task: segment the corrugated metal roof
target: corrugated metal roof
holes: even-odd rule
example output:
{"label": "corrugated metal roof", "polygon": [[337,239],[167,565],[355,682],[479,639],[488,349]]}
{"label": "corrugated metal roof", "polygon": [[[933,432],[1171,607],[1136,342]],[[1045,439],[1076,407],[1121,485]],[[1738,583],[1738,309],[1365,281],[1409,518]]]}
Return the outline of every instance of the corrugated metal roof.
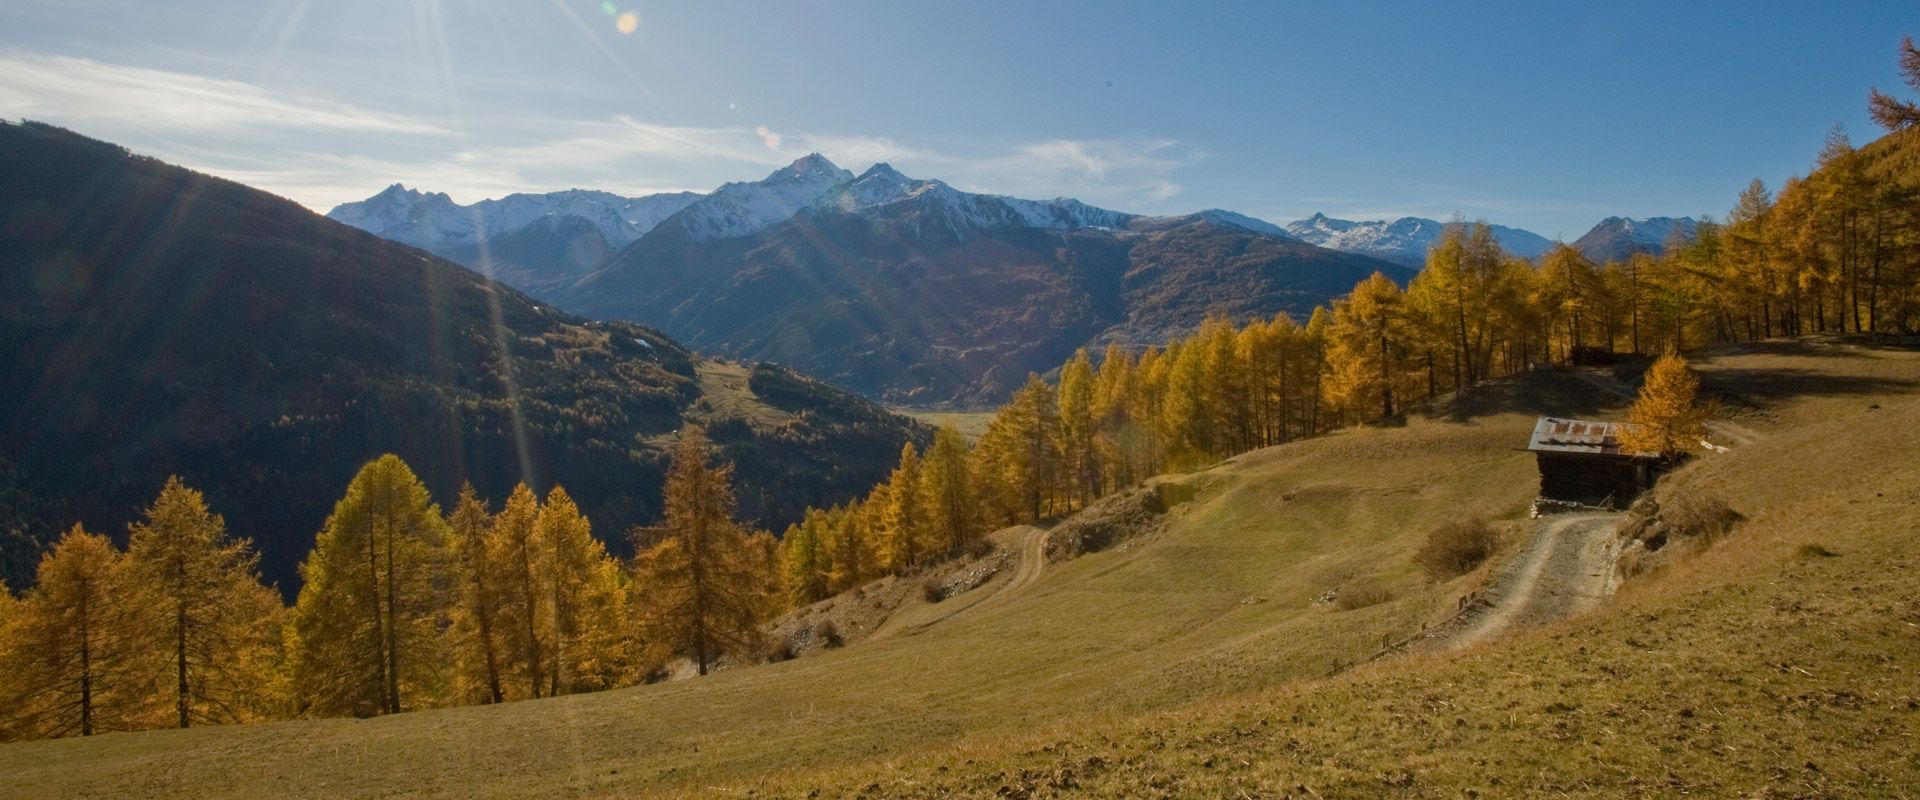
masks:
{"label": "corrugated metal roof", "polygon": [[1650,455],[1627,451],[1621,446],[1618,435],[1627,423],[1542,417],[1538,420],[1527,449],[1538,452],[1558,452],[1603,455]]}

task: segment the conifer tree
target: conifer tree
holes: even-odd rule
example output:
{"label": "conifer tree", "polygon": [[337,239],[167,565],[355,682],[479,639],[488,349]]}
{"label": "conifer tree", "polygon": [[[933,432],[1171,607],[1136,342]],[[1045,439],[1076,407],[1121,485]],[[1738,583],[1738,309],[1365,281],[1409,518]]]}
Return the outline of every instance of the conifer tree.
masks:
{"label": "conifer tree", "polygon": [[1704,422],[1712,410],[1695,402],[1699,381],[1683,357],[1670,350],[1649,368],[1637,398],[1628,415],[1629,424],[1621,435],[1621,444],[1626,450],[1655,454],[1670,459],[1698,451],[1705,433]]}
{"label": "conifer tree", "polygon": [[826,512],[809,508],[801,522],[790,526],[781,538],[780,563],[781,579],[789,606],[796,607],[807,605],[827,597],[829,561],[825,545]]}
{"label": "conifer tree", "polygon": [[539,698],[548,690],[551,610],[549,593],[545,589],[550,554],[540,541],[538,527],[539,501],[532,489],[522,483],[517,485],[491,527],[488,540],[489,557],[498,571],[498,584],[501,588],[500,618],[502,639],[507,655],[504,673],[511,677],[510,686],[519,688],[519,696]]}
{"label": "conifer tree", "polygon": [[461,665],[461,696],[478,696],[483,703],[500,703],[506,700],[502,678],[501,604],[502,600],[501,576],[487,545],[491,528],[491,514],[469,484],[464,484],[448,524],[452,544],[457,554],[460,573],[460,612],[455,618],[455,629],[460,642],[458,659]]}
{"label": "conifer tree", "polygon": [[[1870,90],[1869,111],[1875,122],[1890,131],[1902,130],[1920,123],[1920,105],[1881,93],[1876,87]],[[1904,82],[1916,91],[1920,91],[1920,49],[1916,49],[1913,39],[1905,36],[1900,47],[1899,66]]]}
{"label": "conifer tree", "polygon": [[627,681],[629,668],[626,628],[627,597],[622,572],[592,532],[589,522],[562,487],[553,487],[539,510],[536,527],[548,567],[543,577],[549,632],[547,651],[548,695],[615,687]]}
{"label": "conifer tree", "polygon": [[1144,433],[1139,429],[1134,410],[1140,403],[1138,378],[1132,357],[1116,344],[1110,344],[1103,355],[1097,376],[1092,411],[1095,429],[1094,455],[1100,480],[1097,495],[1134,482],[1134,461],[1143,443]]}
{"label": "conifer tree", "polygon": [[443,694],[444,662],[440,636],[447,611],[443,595],[447,525],[417,477],[397,456],[387,454],[367,464],[357,474],[327,520],[301,570],[303,586],[291,616],[289,649],[292,685],[301,710],[314,715],[381,715],[437,703]]}
{"label": "conifer tree", "polygon": [[976,505],[977,500],[968,463],[968,447],[962,434],[950,425],[943,425],[937,431],[922,465],[918,491],[927,524],[929,545],[945,552],[963,551],[971,545],[981,525]]}
{"label": "conifer tree", "polygon": [[759,614],[766,605],[767,576],[755,572],[757,561],[748,550],[748,542],[733,518],[732,464],[712,465],[710,448],[703,430],[691,424],[683,430],[672,455],[664,491],[665,519],[655,531],[656,543],[636,560],[636,582],[643,595],[644,624],[653,638],[674,654],[691,659],[702,676],[722,657],[744,655],[757,646]]}
{"label": "conifer tree", "polygon": [[177,477],[170,477],[142,521],[131,526],[127,560],[128,593],[139,608],[140,628],[152,636],[143,644],[155,652],[162,696],[169,700],[170,722],[184,729],[195,722],[219,724],[248,721],[265,717],[270,702],[264,693],[277,651],[279,618],[283,611],[278,595],[258,582],[257,557],[249,540],[229,537],[221,517],[209,511],[201,493],[188,487]]}
{"label": "conifer tree", "polygon": [[1095,444],[1096,431],[1095,408],[1096,380],[1090,358],[1083,347],[1062,367],[1057,404],[1060,410],[1062,455],[1073,503],[1083,505],[1099,494],[1100,475]]}
{"label": "conifer tree", "polygon": [[885,557],[890,568],[899,575],[909,572],[927,557],[928,521],[921,490],[922,464],[913,444],[909,442],[903,445],[898,467],[892,472],[886,487],[884,507],[882,513],[883,538]]}
{"label": "conifer tree", "polygon": [[12,691],[0,713],[8,720],[3,726],[22,738],[81,736],[137,728],[137,714],[153,687],[140,667],[141,633],[135,614],[135,598],[126,592],[124,558],[104,535],[91,534],[76,524],[40,559],[35,586],[16,610],[0,658]]}
{"label": "conifer tree", "polygon": [[0,579],[0,743],[21,738],[21,734],[15,727],[21,723],[16,718],[19,706],[17,681],[21,667],[17,660],[20,653],[18,625],[21,619],[19,600],[13,594],[4,579]]}
{"label": "conifer tree", "polygon": [[1215,422],[1207,379],[1207,347],[1198,337],[1169,345],[1165,359],[1169,364],[1161,409],[1161,426],[1170,455],[1177,466],[1189,466],[1207,461],[1217,454],[1214,449],[1214,432]]}
{"label": "conifer tree", "polygon": [[1029,522],[1044,518],[1051,511],[1051,502],[1062,494],[1065,471],[1060,449],[1060,417],[1055,392],[1035,374],[1030,374],[1027,382],[990,425],[987,437],[995,439],[995,445],[990,452],[994,457],[1006,498],[1012,501],[1019,520]]}
{"label": "conifer tree", "polygon": [[1405,340],[1405,325],[1402,293],[1397,285],[1383,274],[1377,272],[1356,287],[1349,297],[1335,304],[1328,332],[1330,343],[1328,357],[1332,374],[1332,393],[1351,412],[1364,419],[1369,416],[1368,404],[1382,417],[1391,417],[1397,409],[1395,390],[1400,377]]}

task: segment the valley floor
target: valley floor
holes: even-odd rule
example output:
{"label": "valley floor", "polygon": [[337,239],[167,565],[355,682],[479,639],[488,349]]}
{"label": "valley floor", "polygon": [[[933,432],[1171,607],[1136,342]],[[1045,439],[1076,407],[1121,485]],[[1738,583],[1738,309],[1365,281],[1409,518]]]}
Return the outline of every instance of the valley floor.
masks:
{"label": "valley floor", "polygon": [[[1605,521],[1562,518],[1490,567],[1452,582],[1428,583],[1410,557],[1436,522],[1475,515],[1518,521],[1537,485],[1531,457],[1519,449],[1536,415],[1618,415],[1622,400],[1573,375],[1534,372],[1392,427],[1360,429],[1247,454],[1178,481],[1196,491],[1156,534],[1044,569],[941,623],[774,665],[616,692],[356,721],[324,720],[109,736],[0,746],[0,771],[16,796],[626,796],[661,793],[851,796],[1474,796],[1499,795],[1912,796],[1920,780],[1920,421],[1920,351],[1834,340],[1731,347],[1697,363],[1730,422],[1756,435],[1727,453],[1707,456],[1664,480],[1659,492],[1721,495],[1749,519],[1730,536],[1695,556],[1627,582],[1604,600],[1591,567]],[[1494,614],[1471,622],[1447,648],[1421,648],[1323,677],[1452,618],[1466,597],[1491,576]],[[1361,580],[1387,588],[1390,601],[1345,612],[1321,598]],[[1569,619],[1506,636],[1495,632],[1589,606]]]}

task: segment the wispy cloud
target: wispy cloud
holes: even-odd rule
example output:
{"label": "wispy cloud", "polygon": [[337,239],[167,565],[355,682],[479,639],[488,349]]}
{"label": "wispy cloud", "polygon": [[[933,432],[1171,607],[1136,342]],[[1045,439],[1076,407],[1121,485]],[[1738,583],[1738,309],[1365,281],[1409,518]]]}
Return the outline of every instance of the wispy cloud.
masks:
{"label": "wispy cloud", "polygon": [[1182,194],[1176,173],[1206,157],[1200,149],[1166,139],[1056,139],[1034,142],[941,144],[907,143],[885,136],[781,129],[776,125],[674,126],[624,116],[535,122],[470,110],[459,124],[302,95],[242,81],[54,55],[0,51],[0,116],[51,121],[156,156],[272,191],[317,209],[361,198],[392,182],[448,193],[461,203],[517,192],[583,187],[635,195],[661,191],[708,190],[727,180],[752,180],[808,152],[820,152],[850,170],[885,161],[916,177],[942,178],[963,189],[1032,197],[1072,196],[1126,210],[1138,210]]}
{"label": "wispy cloud", "polygon": [[107,64],[83,58],[15,53],[0,54],[0,112],[10,117],[57,117],[74,122],[125,121],[176,132],[230,132],[245,129],[288,129],[419,135],[446,135],[446,129],[419,120],[326,100],[276,95],[250,83],[139,67]]}

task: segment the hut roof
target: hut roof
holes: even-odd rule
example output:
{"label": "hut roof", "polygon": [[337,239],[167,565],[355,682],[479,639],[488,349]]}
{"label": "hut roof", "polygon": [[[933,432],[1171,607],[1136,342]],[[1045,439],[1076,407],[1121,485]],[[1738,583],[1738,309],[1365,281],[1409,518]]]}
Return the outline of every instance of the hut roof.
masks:
{"label": "hut roof", "polygon": [[1628,424],[1623,423],[1542,417],[1538,420],[1527,449],[1531,451],[1617,456],[1647,456],[1652,454],[1633,452],[1623,448],[1618,435]]}

